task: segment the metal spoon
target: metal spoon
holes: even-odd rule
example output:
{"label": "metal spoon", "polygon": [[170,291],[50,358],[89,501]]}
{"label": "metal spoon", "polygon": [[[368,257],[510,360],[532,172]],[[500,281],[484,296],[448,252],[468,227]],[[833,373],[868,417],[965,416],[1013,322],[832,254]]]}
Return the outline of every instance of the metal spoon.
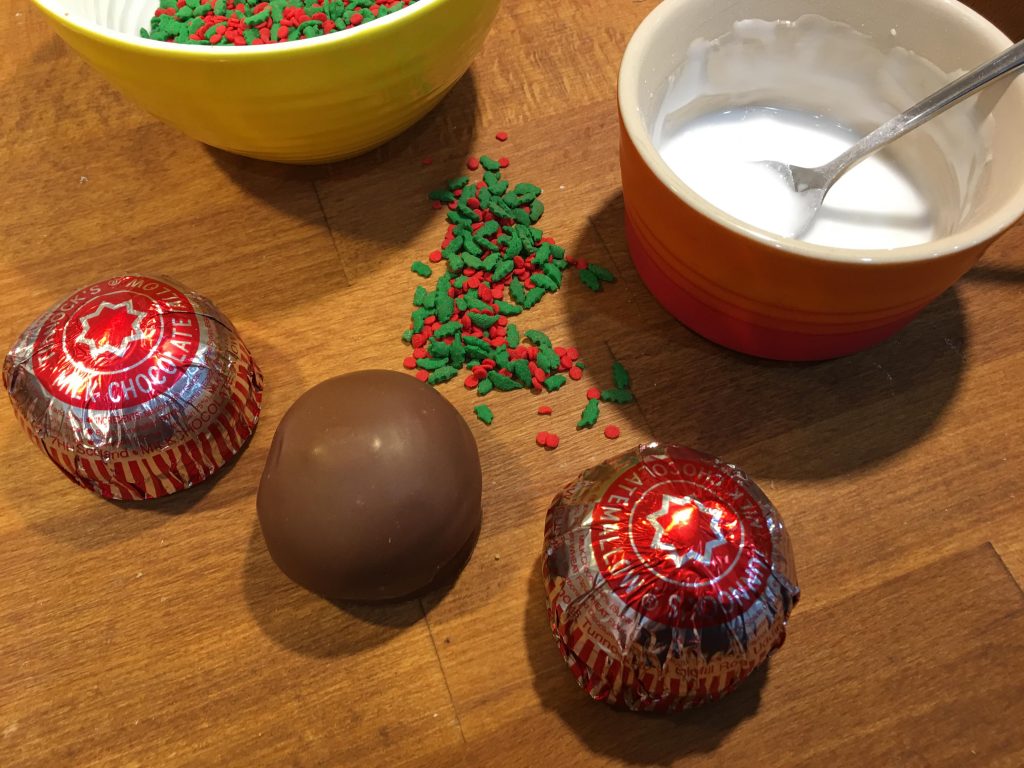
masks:
{"label": "metal spoon", "polygon": [[833,160],[816,168],[808,168],[770,160],[761,162],[782,174],[784,183],[799,195],[807,216],[797,228],[793,237],[798,237],[807,231],[817,214],[829,189],[845,173],[868,156],[939,115],[971,94],[1005,76],[1015,74],[1024,69],[1024,39],[992,59],[935,92],[889,120],[861,139]]}

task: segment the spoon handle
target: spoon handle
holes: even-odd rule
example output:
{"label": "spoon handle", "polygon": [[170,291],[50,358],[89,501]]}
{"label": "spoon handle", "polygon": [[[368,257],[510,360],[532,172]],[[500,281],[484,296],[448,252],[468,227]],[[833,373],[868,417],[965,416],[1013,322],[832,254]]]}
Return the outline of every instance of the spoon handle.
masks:
{"label": "spoon handle", "polygon": [[998,79],[1024,69],[1024,39],[992,59],[945,86],[889,120],[861,139],[845,152],[817,170],[832,183],[865,157],[900,137],[953,106],[971,94]]}

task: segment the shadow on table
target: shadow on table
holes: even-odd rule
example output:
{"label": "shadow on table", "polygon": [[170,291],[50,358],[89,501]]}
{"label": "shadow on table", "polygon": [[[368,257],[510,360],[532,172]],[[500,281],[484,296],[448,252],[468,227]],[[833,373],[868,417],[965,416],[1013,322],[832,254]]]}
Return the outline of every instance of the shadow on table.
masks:
{"label": "shadow on table", "polygon": [[244,591],[251,612],[263,631],[280,646],[313,657],[331,657],[355,654],[387,642],[420,620],[453,587],[475,546],[480,531],[475,533],[463,548],[427,589],[406,599],[384,602],[331,601],[310,592],[290,580],[271,559],[257,521],[253,526],[245,562]]}
{"label": "shadow on table", "polygon": [[534,687],[543,706],[557,715],[595,752],[634,765],[668,765],[689,754],[713,752],[737,725],[757,712],[763,687],[768,675],[767,664],[763,665],[732,693],[719,701],[692,710],[668,714],[637,713],[615,709],[593,700],[579,688],[561,656],[548,624],[545,591],[541,575],[541,563],[539,558],[529,585],[530,595],[525,616],[524,636],[534,676]]}
{"label": "shadow on table", "polygon": [[[450,178],[465,173],[465,161],[474,141],[477,98],[474,76],[470,69],[431,112],[396,138],[362,155],[334,163],[315,165],[290,165],[247,158],[213,148],[207,148],[214,160],[235,183],[257,198],[311,224],[327,224],[330,229],[343,237],[369,240],[386,245],[402,245],[415,237],[437,213],[427,200],[427,193]],[[294,197],[280,192],[297,181],[312,183],[321,207],[299,210],[294,204]],[[366,265],[377,263],[372,254],[367,254]]]}
{"label": "shadow on table", "polygon": [[[12,508],[19,510],[26,526],[61,543],[83,550],[93,550],[130,539],[165,524],[172,518],[194,511],[206,495],[230,474],[251,443],[251,437],[232,458],[210,478],[189,488],[161,498],[142,501],[118,501],[103,499],[63,478],[60,471],[46,461],[41,462],[47,472],[42,481],[20,484],[18,499],[11,502]],[[53,484],[61,484],[58,491]]]}
{"label": "shadow on table", "polygon": [[998,266],[990,264],[981,264],[973,268],[965,275],[963,279],[970,282],[976,282],[995,283],[1009,285],[1024,283],[1024,269],[1017,267]]}
{"label": "shadow on table", "polygon": [[826,478],[857,470],[899,453],[923,438],[934,426],[957,393],[968,351],[968,336],[961,305],[955,287],[943,294],[896,336],[875,347],[841,359],[814,363],[786,363],[757,359],[729,351],[697,336],[672,318],[650,295],[629,261],[622,221],[622,195],[615,195],[596,214],[571,253],[613,264],[619,279],[599,300],[581,290],[567,291],[570,322],[588,331],[579,335],[607,339],[613,354],[632,370],[638,406],[622,409],[622,414],[663,440],[684,443],[741,464],[756,475],[780,478]]}

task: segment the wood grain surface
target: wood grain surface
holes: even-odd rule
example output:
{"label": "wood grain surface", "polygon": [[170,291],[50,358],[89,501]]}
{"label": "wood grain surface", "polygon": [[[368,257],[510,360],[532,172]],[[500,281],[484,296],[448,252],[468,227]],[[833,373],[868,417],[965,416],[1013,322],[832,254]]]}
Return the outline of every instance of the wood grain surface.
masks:
{"label": "wood grain surface", "polygon": [[[8,408],[0,423],[0,766],[569,766],[1024,766],[1024,441],[1024,312],[1024,225],[995,242],[978,266],[893,340],[856,356],[810,366],[751,360],[717,348],[683,329],[653,302],[632,270],[624,242],[616,152],[615,76],[627,38],[656,0],[508,1],[474,68],[434,113],[397,140],[361,159],[325,167],[293,168],[246,160],[196,144],[127,103],[57,39],[28,0],[2,0],[0,16],[0,190],[0,338],[6,346],[52,301],[93,280],[129,269],[168,274],[212,298],[235,323],[267,375],[264,417],[247,451],[215,480],[155,504],[109,504],[71,485],[26,439]],[[255,520],[255,489],[274,430],[287,407],[309,386],[331,375],[367,367],[399,368],[414,278],[407,265],[439,245],[444,225],[423,196],[479,151],[511,156],[508,177],[545,188],[545,230],[576,255],[612,267],[621,280],[597,296],[574,281],[532,311],[531,325],[580,348],[589,365],[585,381],[544,398],[518,392],[492,398],[494,426],[471,419],[472,396],[456,383],[441,389],[471,421],[485,465],[484,524],[474,555],[454,586],[416,601],[381,607],[334,606],[290,583],[269,560]],[[544,514],[550,497],[579,470],[648,437],[689,444],[741,464],[767,490],[791,528],[803,593],[784,649],[734,695],[704,709],[668,718],[611,711],[578,691],[547,630],[539,564]],[[573,428],[589,384],[606,384],[612,355],[632,371],[638,404],[605,408],[601,423],[623,428],[619,442]],[[976,0],[975,5],[1017,39],[1024,35],[1024,7],[1016,0]],[[544,453],[532,440],[542,428],[563,436],[559,450]],[[534,414],[541,401],[555,408],[547,420]]]}

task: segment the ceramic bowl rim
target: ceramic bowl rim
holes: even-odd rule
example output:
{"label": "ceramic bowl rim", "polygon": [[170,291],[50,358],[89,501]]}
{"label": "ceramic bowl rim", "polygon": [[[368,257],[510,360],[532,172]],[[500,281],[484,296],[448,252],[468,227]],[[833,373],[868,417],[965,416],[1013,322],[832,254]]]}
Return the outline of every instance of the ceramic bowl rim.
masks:
{"label": "ceramic bowl rim", "polygon": [[[679,8],[694,0],[663,0],[638,26],[624,51],[618,78],[618,104],[620,116],[629,139],[645,164],[675,197],[707,219],[724,227],[743,237],[786,253],[811,259],[843,263],[892,264],[924,261],[941,258],[985,243],[1010,227],[1024,214],[1024,183],[1006,206],[1004,215],[989,218],[962,231],[922,244],[891,249],[856,249],[819,245],[781,236],[742,221],[708,203],[675,175],[658,152],[641,118],[638,97],[641,90],[641,63],[661,25]],[[977,35],[1005,48],[1013,42],[997,27],[972,9],[955,0],[943,0],[935,5],[947,8]],[[816,12],[810,7],[806,13]]]}

